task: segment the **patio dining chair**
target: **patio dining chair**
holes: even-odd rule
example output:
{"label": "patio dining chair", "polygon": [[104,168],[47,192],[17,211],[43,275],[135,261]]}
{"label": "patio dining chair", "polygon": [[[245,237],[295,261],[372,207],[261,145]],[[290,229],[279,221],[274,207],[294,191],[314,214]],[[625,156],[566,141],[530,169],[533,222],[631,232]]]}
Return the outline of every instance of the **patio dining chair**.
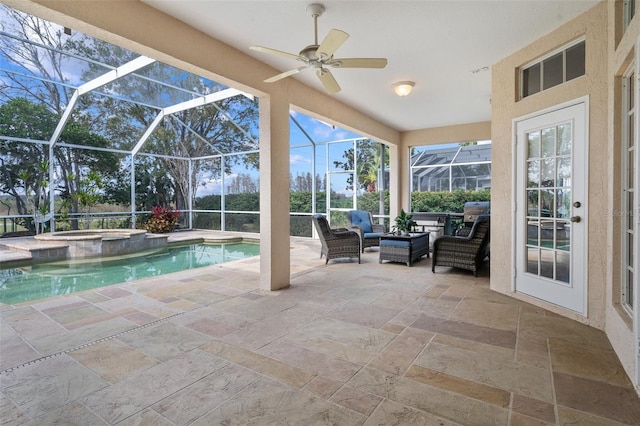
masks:
{"label": "patio dining chair", "polygon": [[362,252],[364,253],[364,249],[367,247],[379,246],[380,236],[386,232],[386,227],[382,224],[374,224],[372,215],[369,211],[359,210],[352,210],[348,212],[347,217],[349,223],[350,229],[358,233],[360,240]]}
{"label": "patio dining chair", "polygon": [[347,257],[357,257],[360,264],[360,238],[357,233],[343,228],[331,229],[325,216],[320,214],[316,214],[312,218],[315,227],[317,231],[322,245],[320,257],[325,256],[326,260],[325,265],[331,259]]}
{"label": "patio dining chair", "polygon": [[432,272],[435,273],[435,266],[448,266],[470,270],[476,277],[479,268],[486,257],[489,256],[490,232],[490,215],[478,215],[468,236],[441,236],[434,241],[432,261]]}

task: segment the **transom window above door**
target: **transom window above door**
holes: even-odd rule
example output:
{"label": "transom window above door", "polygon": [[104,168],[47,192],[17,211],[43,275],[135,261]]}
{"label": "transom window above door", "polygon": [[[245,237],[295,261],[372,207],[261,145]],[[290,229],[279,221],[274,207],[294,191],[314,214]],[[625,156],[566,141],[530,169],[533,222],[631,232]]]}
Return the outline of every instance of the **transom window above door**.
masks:
{"label": "transom window above door", "polygon": [[525,66],[520,69],[520,93],[522,99],[539,92],[569,81],[585,74],[585,41],[582,40],[557,50],[545,57]]}

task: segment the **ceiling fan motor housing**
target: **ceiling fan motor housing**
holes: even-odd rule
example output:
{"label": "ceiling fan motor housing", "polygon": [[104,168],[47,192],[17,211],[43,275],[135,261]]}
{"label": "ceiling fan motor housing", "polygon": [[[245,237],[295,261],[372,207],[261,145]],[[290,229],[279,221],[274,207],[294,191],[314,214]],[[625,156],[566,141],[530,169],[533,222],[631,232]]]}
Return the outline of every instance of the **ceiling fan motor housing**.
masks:
{"label": "ceiling fan motor housing", "polygon": [[322,84],[328,93],[336,93],[340,91],[340,87],[330,71],[323,67],[346,68],[384,68],[387,63],[386,58],[344,58],[334,59],[334,53],[346,40],[350,36],[346,32],[336,29],[331,30],[320,44],[318,40],[318,33],[317,18],[323,14],[325,7],[319,3],[310,3],[305,10],[312,16],[314,23],[314,43],[303,48],[297,55],[261,46],[252,46],[250,49],[298,60],[306,65],[278,74],[263,81],[272,83],[300,72],[308,68],[314,69]]}
{"label": "ceiling fan motor housing", "polygon": [[322,4],[318,3],[313,3],[308,5],[306,9],[309,14],[313,17],[318,17],[322,15],[325,10],[325,8]]}

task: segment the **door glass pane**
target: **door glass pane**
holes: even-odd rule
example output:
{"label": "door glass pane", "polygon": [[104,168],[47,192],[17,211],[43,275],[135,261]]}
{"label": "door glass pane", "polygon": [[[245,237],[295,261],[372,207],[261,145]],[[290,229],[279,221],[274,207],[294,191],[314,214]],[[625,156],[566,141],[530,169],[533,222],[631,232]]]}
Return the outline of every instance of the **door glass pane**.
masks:
{"label": "door glass pane", "polygon": [[[629,285],[628,287],[627,285],[627,301],[626,299],[627,304],[631,307],[633,307],[633,303],[634,299],[633,294],[633,285]],[[628,271],[627,276],[627,282],[632,283],[633,283],[634,277],[633,271]]]}
{"label": "door glass pane", "polygon": [[566,155],[571,153],[572,144],[571,123],[565,123],[557,127],[558,135],[558,155]]}
{"label": "door glass pane", "polygon": [[540,145],[540,133],[537,131],[528,134],[528,158],[531,159],[538,158],[540,154],[539,155]]}
{"label": "door glass pane", "polygon": [[556,280],[568,283],[570,282],[570,257],[569,253],[561,251],[557,251],[556,254]]}
{"label": "door glass pane", "polygon": [[539,245],[538,235],[539,225],[539,221],[535,220],[530,220],[532,221],[528,221],[527,230],[527,244],[530,246],[535,246]]}
{"label": "door glass pane", "polygon": [[557,163],[558,165],[557,170],[558,182],[558,186],[570,186],[571,166],[571,162],[570,158],[558,158]]}
{"label": "door glass pane", "polygon": [[569,217],[572,213],[571,175],[572,171],[571,159],[572,135],[570,123],[541,129],[528,135],[528,154],[536,159],[527,158],[527,176],[528,180],[527,201],[527,272],[546,278],[568,283],[570,272],[570,261],[571,255],[570,244],[571,238]]}
{"label": "door glass pane", "polygon": [[542,162],[542,177],[541,175],[542,182],[541,186],[546,187],[551,187],[555,186],[555,174],[556,176],[555,167],[555,158],[551,157],[552,158],[545,158]]}
{"label": "door glass pane", "polygon": [[564,251],[568,251],[570,247],[570,222],[562,221],[556,221],[556,241],[555,248]]}
{"label": "door glass pane", "polygon": [[539,194],[539,190],[528,190],[527,193],[527,216],[540,217],[538,206]]}
{"label": "door glass pane", "polygon": [[634,230],[634,219],[633,214],[634,198],[634,192],[630,191],[627,194],[627,205],[628,210],[625,212],[626,216],[626,220],[627,228],[630,232]]}
{"label": "door glass pane", "polygon": [[571,212],[571,189],[557,189],[557,206],[556,213],[555,217],[560,218],[566,218],[570,216]]}
{"label": "door glass pane", "polygon": [[539,161],[534,160],[527,163],[528,173],[528,181],[527,186],[531,188],[536,188],[540,186],[540,177],[539,179],[540,166]]}
{"label": "door glass pane", "polygon": [[547,278],[553,279],[554,275],[554,257],[555,252],[552,250],[540,249],[540,276]]}
{"label": "door glass pane", "polygon": [[538,249],[536,248],[528,248],[527,251],[527,272],[530,273],[538,275]]}
{"label": "door glass pane", "polygon": [[548,128],[542,130],[542,157],[547,157],[555,155],[556,151],[556,128]]}
{"label": "door glass pane", "polygon": [[628,179],[627,184],[627,188],[631,188],[630,189],[634,187],[634,169],[635,171],[634,162],[634,152],[633,150],[629,150],[628,155],[628,160],[627,164],[628,164],[627,170],[628,168],[627,179]]}

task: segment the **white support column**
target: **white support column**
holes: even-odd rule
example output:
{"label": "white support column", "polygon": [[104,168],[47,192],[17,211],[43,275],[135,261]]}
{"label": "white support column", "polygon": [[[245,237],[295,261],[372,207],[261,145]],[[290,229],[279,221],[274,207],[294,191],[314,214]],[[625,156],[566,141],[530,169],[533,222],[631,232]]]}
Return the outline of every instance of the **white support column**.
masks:
{"label": "white support column", "polygon": [[393,225],[393,218],[399,215],[404,196],[405,189],[401,185],[401,172],[405,169],[401,166],[402,156],[397,145],[389,145],[389,192],[390,224]]}
{"label": "white support column", "polygon": [[289,195],[289,103],[284,99],[273,96],[260,98],[259,112],[260,134],[260,288],[264,290],[277,290],[288,287],[290,283],[290,227],[289,208],[290,204]]}

